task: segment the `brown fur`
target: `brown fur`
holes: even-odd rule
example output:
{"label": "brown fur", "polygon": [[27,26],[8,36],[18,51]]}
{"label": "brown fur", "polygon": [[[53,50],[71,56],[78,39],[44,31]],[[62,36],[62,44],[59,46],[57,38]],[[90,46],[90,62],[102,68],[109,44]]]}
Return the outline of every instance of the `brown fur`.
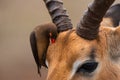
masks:
{"label": "brown fur", "polygon": [[[85,60],[90,54],[90,52],[93,48],[96,49],[95,56],[96,54],[95,59],[99,62],[99,66],[97,67],[100,67],[94,75],[90,77],[86,77],[80,74],[75,74],[72,78],[71,80],[120,80],[120,68],[118,63],[120,62],[118,58],[116,62],[116,57],[119,58],[120,53],[113,53],[117,51],[120,52],[118,48],[119,48],[120,44],[119,42],[120,40],[120,27],[119,27],[114,30],[112,28],[102,27],[100,29],[98,38],[94,40],[86,40],[80,37],[76,34],[75,30],[71,30],[64,32],[60,33],[56,40],[56,43],[52,44],[49,45],[47,55],[47,60],[49,64],[48,73],[48,75],[47,80],[68,80],[68,79],[70,76],[72,68],[73,63],[77,60],[76,59],[80,58],[80,60]],[[110,49],[114,47],[112,46],[116,46],[115,47],[114,49]],[[114,35],[112,34],[110,33],[114,33]]]}

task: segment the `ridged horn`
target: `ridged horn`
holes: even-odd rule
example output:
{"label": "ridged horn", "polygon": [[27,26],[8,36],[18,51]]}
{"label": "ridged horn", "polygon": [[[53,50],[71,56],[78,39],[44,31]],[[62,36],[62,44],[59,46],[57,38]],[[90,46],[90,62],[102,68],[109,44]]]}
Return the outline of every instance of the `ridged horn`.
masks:
{"label": "ridged horn", "polygon": [[65,31],[71,29],[72,29],[72,25],[71,20],[70,20],[68,15],[66,11],[67,10],[63,8],[63,4],[62,0],[44,0],[45,3],[49,13],[50,13],[53,23],[57,26],[57,31],[60,32]]}
{"label": "ridged horn", "polygon": [[83,16],[80,22],[77,27],[77,31],[76,31],[78,35],[86,39],[91,40],[95,39],[98,35],[100,24],[102,20],[103,17],[108,9],[112,4],[115,0],[94,0],[94,2],[90,5],[89,5],[88,9]]}

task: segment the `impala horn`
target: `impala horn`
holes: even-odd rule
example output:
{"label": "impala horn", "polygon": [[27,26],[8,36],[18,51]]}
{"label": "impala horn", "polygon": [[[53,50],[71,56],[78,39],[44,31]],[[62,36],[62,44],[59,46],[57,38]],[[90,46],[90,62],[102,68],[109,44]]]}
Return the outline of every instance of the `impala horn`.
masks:
{"label": "impala horn", "polygon": [[67,30],[72,29],[72,24],[70,19],[69,18],[68,14],[66,13],[66,9],[63,8],[63,4],[62,0],[44,0],[45,3],[49,13],[50,13],[53,23],[57,26],[57,30],[58,32],[62,32]]}
{"label": "impala horn", "polygon": [[78,35],[86,39],[91,40],[95,39],[98,35],[100,24],[103,18],[103,17],[108,9],[112,4],[115,0],[94,0],[94,2],[90,5],[88,6],[88,10],[86,11],[77,27],[77,31],[76,31]]}

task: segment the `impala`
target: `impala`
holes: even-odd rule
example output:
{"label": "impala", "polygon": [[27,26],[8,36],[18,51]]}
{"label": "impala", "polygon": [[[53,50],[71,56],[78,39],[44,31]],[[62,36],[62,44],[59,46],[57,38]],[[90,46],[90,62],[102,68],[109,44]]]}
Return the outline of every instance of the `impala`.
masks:
{"label": "impala", "polygon": [[119,24],[120,20],[120,4],[115,5],[111,7],[112,3],[113,4],[114,0],[95,0],[89,5],[87,10],[84,14],[82,18],[76,28],[73,28],[73,26],[66,11],[67,10],[63,8],[63,2],[60,0],[44,0],[45,3],[52,20],[53,23],[42,24],[42,25],[36,27],[31,34],[30,39],[32,50],[36,63],[37,63],[38,71],[40,74],[39,69],[43,66],[47,68],[48,68],[48,72],[47,79],[45,80],[120,80],[120,28]]}

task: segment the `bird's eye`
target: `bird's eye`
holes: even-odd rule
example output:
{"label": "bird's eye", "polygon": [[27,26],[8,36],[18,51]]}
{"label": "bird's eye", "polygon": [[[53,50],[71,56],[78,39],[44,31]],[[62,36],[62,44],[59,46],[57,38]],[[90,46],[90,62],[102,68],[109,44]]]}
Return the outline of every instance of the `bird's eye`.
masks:
{"label": "bird's eye", "polygon": [[83,73],[90,73],[94,71],[94,69],[95,71],[98,65],[98,62],[92,61],[88,61],[90,62],[87,62],[81,65],[78,69],[76,73],[82,72]]}

